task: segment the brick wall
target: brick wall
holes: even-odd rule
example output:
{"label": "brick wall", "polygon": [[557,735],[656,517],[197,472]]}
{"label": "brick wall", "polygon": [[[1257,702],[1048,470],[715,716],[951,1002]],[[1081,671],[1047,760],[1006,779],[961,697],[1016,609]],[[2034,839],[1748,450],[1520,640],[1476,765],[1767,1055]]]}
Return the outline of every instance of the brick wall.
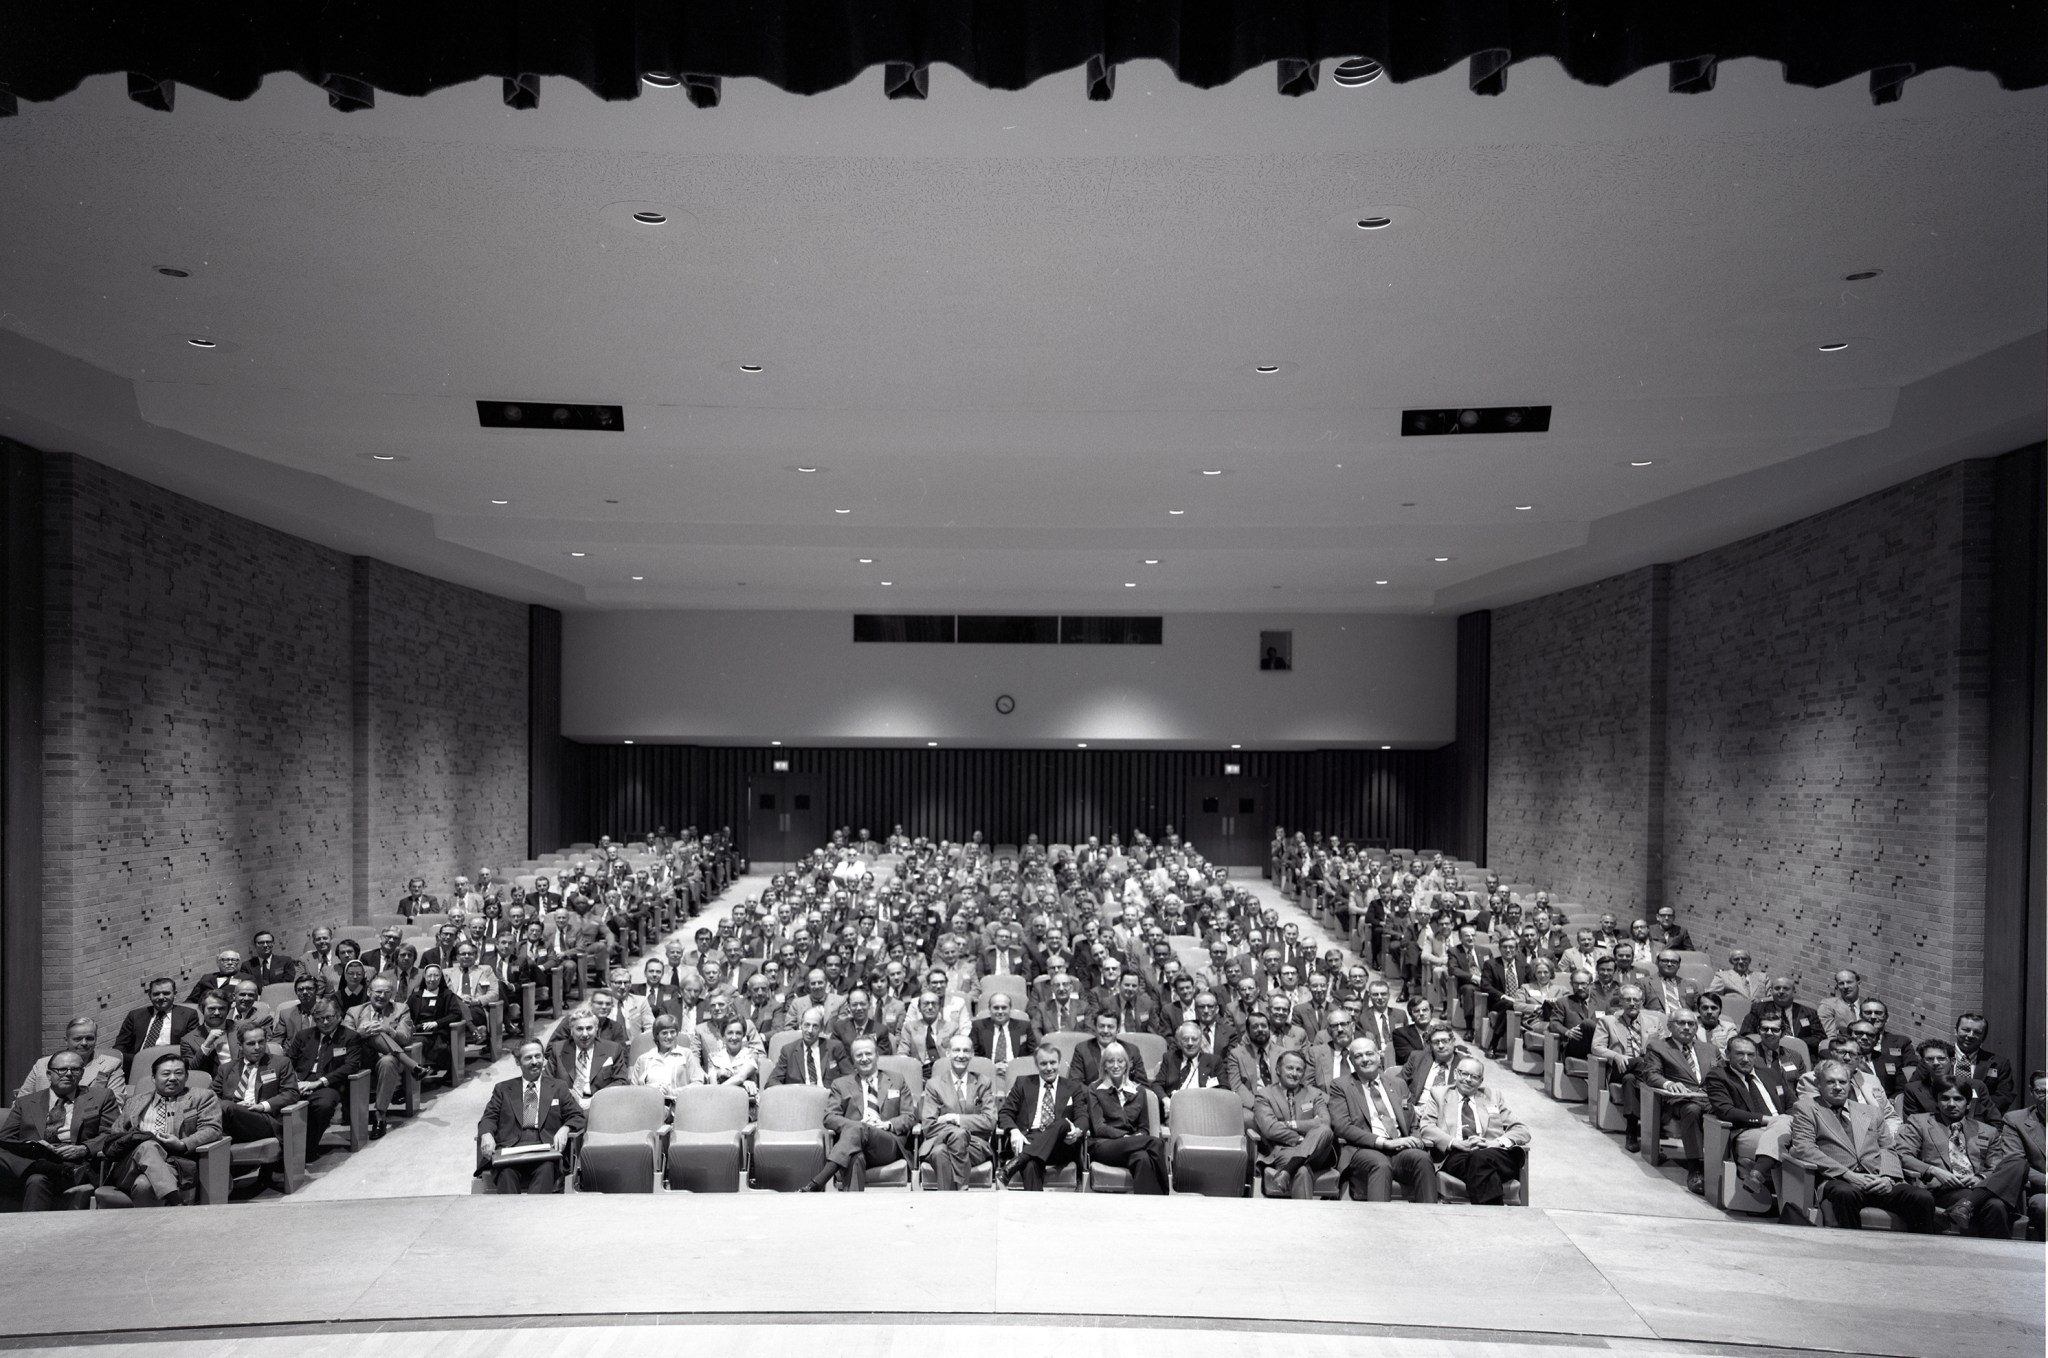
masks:
{"label": "brick wall", "polygon": [[[244,948],[256,928],[273,928],[294,952],[313,924],[348,922],[360,894],[386,900],[412,869],[440,882],[456,871],[523,857],[526,815],[525,607],[304,542],[70,455],[45,455],[44,967],[46,1046],[72,1014],[115,1016],[135,1003],[141,981],[165,973],[187,983],[223,945]],[[356,833],[358,801],[369,811],[367,836]]]}
{"label": "brick wall", "polygon": [[527,857],[528,607],[372,560],[357,557],[357,588],[365,609],[368,740],[366,873],[359,881],[371,912],[392,911],[409,875],[425,875],[440,896],[451,874],[490,865],[502,871]]}
{"label": "brick wall", "polygon": [[1799,974],[1802,994],[1815,999],[1838,966],[1860,969],[1894,1005],[1901,1029],[1944,1028],[1955,1011],[1980,1003],[1987,733],[1986,614],[1990,560],[1990,463],[1962,463],[1771,532],[1688,559],[1500,610],[1494,614],[1490,866],[1601,909],[1671,903],[1701,946],[1719,955],[1738,940],[1755,951],[1760,967]]}

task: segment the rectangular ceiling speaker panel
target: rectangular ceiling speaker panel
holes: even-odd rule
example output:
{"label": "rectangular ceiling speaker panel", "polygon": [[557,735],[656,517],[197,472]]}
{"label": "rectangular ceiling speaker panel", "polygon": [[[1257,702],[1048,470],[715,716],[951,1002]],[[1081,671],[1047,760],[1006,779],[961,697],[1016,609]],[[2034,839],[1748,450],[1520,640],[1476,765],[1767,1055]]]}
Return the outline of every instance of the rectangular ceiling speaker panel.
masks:
{"label": "rectangular ceiling speaker panel", "polygon": [[623,432],[623,407],[611,405],[515,400],[478,400],[477,405],[480,426],[488,428]]}
{"label": "rectangular ceiling speaker panel", "polygon": [[1503,434],[1548,432],[1553,407],[1547,405],[1530,406],[1474,407],[1434,409],[1411,409],[1402,411],[1402,437],[1421,437],[1466,434]]}

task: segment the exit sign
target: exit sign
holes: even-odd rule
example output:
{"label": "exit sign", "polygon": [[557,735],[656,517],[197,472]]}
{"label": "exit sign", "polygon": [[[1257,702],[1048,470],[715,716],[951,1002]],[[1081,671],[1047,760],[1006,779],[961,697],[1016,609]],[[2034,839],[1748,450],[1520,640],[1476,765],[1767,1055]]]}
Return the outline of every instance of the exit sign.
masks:
{"label": "exit sign", "polygon": [[1241,764],[1228,762],[1223,765],[1223,772],[1225,776],[1235,776],[1241,774]]}
{"label": "exit sign", "polygon": [[787,772],[790,768],[790,761],[785,758],[772,761],[772,771],[779,772]]}

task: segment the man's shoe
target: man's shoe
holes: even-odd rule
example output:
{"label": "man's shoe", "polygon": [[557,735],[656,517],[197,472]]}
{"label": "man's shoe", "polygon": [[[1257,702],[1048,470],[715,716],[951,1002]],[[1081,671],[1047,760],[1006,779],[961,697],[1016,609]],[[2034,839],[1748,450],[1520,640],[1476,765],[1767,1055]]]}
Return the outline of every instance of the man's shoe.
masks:
{"label": "man's shoe", "polygon": [[372,1113],[368,1133],[371,1139],[380,1139],[385,1135],[388,1128],[385,1117],[380,1114]]}
{"label": "man's shoe", "polygon": [[1699,1171],[1693,1171],[1688,1173],[1686,1180],[1686,1188],[1692,1194],[1703,1197],[1705,1192],[1705,1182],[1703,1173]]}
{"label": "man's shoe", "polygon": [[1641,1150],[1641,1136],[1637,1130],[1631,1129],[1625,1134],[1625,1150],[1632,1155],[1639,1154]]}
{"label": "man's shoe", "polygon": [[823,1193],[825,1189],[825,1183],[814,1180],[803,1185],[798,1191],[802,1193]]}

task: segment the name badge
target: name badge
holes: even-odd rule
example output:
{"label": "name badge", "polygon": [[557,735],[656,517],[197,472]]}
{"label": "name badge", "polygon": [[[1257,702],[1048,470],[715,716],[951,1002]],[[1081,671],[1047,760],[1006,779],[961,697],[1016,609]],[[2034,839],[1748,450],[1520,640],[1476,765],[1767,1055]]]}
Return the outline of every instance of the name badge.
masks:
{"label": "name badge", "polygon": [[348,1054],[347,1048],[338,1046],[333,1048],[331,1053],[334,1058],[346,1058]]}
{"label": "name badge", "polygon": [[550,1099],[550,1107],[559,1107],[559,1099]]}

